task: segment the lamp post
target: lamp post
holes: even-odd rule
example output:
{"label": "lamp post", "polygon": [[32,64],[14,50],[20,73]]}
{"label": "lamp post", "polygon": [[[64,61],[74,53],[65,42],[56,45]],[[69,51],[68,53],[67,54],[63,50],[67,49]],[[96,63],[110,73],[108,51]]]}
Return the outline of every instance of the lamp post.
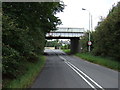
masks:
{"label": "lamp post", "polygon": [[[82,8],[82,10],[85,10],[89,12],[89,36],[88,36],[88,44],[89,46],[88,46],[88,51],[90,52],[91,51],[91,45],[92,44],[90,40],[91,40],[91,37],[90,37],[90,30],[92,29],[92,15],[91,14],[90,11],[88,11],[87,9]],[[91,25],[90,25],[91,22]],[[91,17],[91,18],[90,17]],[[91,19],[91,20],[90,20]]]}

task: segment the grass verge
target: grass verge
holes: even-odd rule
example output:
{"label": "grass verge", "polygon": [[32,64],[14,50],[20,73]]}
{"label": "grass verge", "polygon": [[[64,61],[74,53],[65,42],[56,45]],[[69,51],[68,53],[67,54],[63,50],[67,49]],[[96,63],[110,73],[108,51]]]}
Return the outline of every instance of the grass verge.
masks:
{"label": "grass verge", "polygon": [[115,70],[120,71],[120,62],[117,61],[112,59],[98,56],[95,56],[89,53],[79,53],[75,54],[75,55],[81,58],[91,62],[94,63],[107,67]]}
{"label": "grass verge", "polygon": [[65,53],[69,54],[70,53],[70,49],[62,49]]}
{"label": "grass verge", "polygon": [[39,73],[42,69],[45,63],[45,57],[43,56],[38,57],[41,58],[36,62],[35,63],[27,62],[23,63],[27,66],[25,67],[28,67],[28,71],[22,76],[18,78],[17,78],[9,83],[5,88],[26,88],[30,87],[30,86],[38,75]]}

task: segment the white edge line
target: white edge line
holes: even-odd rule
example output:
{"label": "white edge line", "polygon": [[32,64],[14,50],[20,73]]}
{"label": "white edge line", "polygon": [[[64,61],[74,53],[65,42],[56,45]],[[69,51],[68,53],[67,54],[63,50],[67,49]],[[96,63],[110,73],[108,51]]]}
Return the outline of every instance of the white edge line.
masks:
{"label": "white edge line", "polygon": [[91,86],[94,90],[98,90],[88,81],[76,70],[70,65],[69,64],[68,62],[65,62],[68,66],[76,72],[84,81],[86,81],[87,84]]}
{"label": "white edge line", "polygon": [[87,75],[75,66],[69,62],[64,58],[60,56],[59,55],[60,58],[64,60],[64,61],[68,63],[78,70],[77,73],[79,71],[81,73],[90,80],[96,85],[103,90],[104,90],[102,86],[101,86],[92,79]]}
{"label": "white edge line", "polygon": [[105,90],[101,87],[103,86],[101,86],[92,79],[87,75],[84,73],[79,69],[75,66],[69,62],[68,63],[70,64],[75,68],[86,77],[90,80],[100,88],[103,90]]}

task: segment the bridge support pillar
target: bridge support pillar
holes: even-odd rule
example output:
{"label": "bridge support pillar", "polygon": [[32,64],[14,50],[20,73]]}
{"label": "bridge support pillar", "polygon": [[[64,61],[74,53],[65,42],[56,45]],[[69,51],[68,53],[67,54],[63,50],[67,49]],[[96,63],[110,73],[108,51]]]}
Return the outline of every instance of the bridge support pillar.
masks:
{"label": "bridge support pillar", "polygon": [[79,38],[75,38],[71,39],[71,54],[75,54],[76,53],[81,52],[81,46]]}

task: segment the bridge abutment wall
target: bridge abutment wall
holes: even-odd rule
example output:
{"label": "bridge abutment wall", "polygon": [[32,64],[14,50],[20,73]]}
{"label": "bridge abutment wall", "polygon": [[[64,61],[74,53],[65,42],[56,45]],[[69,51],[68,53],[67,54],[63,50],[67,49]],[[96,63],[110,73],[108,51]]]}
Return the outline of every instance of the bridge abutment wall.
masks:
{"label": "bridge abutment wall", "polygon": [[71,54],[73,54],[81,52],[81,46],[80,39],[78,38],[74,38],[70,39],[71,41]]}

